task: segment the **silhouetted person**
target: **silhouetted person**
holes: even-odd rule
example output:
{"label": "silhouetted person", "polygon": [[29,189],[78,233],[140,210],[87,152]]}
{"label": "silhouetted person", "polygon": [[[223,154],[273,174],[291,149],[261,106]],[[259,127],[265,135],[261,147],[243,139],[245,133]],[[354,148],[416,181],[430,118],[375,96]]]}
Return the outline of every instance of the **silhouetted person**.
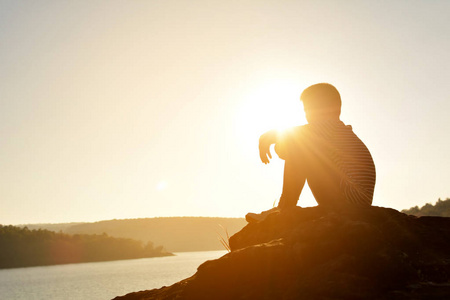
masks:
{"label": "silhouetted person", "polygon": [[279,157],[285,160],[283,187],[278,206],[260,214],[248,213],[245,218],[250,222],[263,220],[268,214],[295,207],[306,180],[319,206],[325,206],[331,208],[339,208],[350,206],[369,207],[372,203],[376,175],[375,168],[370,152],[364,144],[353,132],[351,126],[345,124],[340,120],[341,104],[340,94],[334,86],[324,83],[309,86],[299,97],[303,103],[305,113],[308,124],[292,128],[281,134],[274,130],[268,131],[261,136],[259,142],[260,157],[263,163],[267,164],[272,157],[270,151],[270,146],[275,143],[275,150]]}

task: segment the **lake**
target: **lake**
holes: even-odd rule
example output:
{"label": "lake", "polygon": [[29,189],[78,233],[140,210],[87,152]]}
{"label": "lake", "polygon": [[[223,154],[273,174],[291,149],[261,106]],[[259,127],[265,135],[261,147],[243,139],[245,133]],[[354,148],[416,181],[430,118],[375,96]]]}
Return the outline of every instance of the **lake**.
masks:
{"label": "lake", "polygon": [[10,269],[0,269],[0,299],[16,300],[29,299],[78,299],[82,300],[93,299],[109,299],[132,292],[151,289],[169,285],[193,275],[199,265],[207,260],[215,259],[224,255],[227,251],[205,251],[201,252],[186,252],[178,253],[174,256],[104,262],[86,263]]}

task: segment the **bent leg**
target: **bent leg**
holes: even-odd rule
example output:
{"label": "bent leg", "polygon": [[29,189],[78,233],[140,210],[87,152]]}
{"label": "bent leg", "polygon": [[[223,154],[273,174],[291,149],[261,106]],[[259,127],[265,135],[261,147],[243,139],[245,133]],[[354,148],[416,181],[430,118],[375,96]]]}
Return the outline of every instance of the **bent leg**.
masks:
{"label": "bent leg", "polygon": [[290,208],[296,206],[300,195],[305,183],[306,179],[306,170],[305,166],[295,161],[285,161],[282,194],[278,206],[281,209]]}

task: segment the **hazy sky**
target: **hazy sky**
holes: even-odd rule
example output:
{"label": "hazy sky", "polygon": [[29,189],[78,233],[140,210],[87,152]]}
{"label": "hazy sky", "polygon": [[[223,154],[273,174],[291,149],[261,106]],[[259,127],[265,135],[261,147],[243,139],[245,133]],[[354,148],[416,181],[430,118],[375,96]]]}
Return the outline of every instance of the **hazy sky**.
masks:
{"label": "hazy sky", "polygon": [[[350,125],[371,151],[377,170],[374,205],[403,209],[450,197],[450,89],[450,32],[450,1],[279,1],[152,0],[110,1],[0,1],[0,224],[8,224],[87,221],[160,216],[211,216],[242,217],[248,212],[269,209],[281,193],[283,161],[276,158],[269,166],[260,163],[257,148],[258,136],[268,129],[305,123],[299,98],[302,89],[319,82],[330,82],[338,88],[343,99],[342,120]],[[316,205],[309,191],[298,201],[301,206]]]}

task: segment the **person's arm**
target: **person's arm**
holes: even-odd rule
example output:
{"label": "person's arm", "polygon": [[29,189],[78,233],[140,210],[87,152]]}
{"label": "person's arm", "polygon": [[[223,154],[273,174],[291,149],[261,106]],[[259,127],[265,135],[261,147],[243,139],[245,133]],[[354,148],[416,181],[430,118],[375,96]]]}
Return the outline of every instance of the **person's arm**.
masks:
{"label": "person's arm", "polygon": [[303,142],[301,136],[302,138],[302,131],[305,125],[301,126],[298,126],[287,129],[278,135],[276,143],[274,149],[279,158],[285,160],[290,156],[292,152],[296,152]]}
{"label": "person's arm", "polygon": [[278,138],[278,131],[276,130],[271,130],[267,132],[260,136],[259,143],[259,152],[261,161],[265,164],[269,163],[272,158],[272,156],[270,152],[270,147],[271,145],[276,143]]}
{"label": "person's arm", "polygon": [[270,148],[272,144],[275,144],[275,151],[280,158],[284,160],[286,159],[293,147],[298,147],[302,141],[298,138],[301,136],[300,132],[304,126],[296,126],[281,132],[277,130],[271,130],[265,133],[260,137],[259,142],[259,150],[261,161],[266,164],[269,163],[272,156],[270,152]]}

